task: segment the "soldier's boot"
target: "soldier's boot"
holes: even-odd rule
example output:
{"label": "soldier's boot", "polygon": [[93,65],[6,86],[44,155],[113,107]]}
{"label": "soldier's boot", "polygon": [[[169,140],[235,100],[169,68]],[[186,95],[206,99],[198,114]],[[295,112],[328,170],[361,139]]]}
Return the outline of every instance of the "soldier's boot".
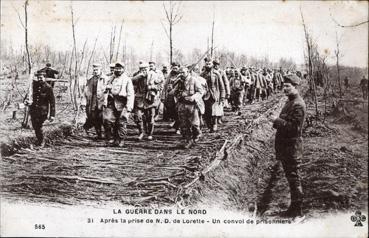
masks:
{"label": "soldier's boot", "polygon": [[138,124],[138,128],[139,132],[138,140],[142,140],[145,134],[143,130],[144,124],[143,126],[143,122],[139,122]]}
{"label": "soldier's boot", "polygon": [[288,209],[288,210],[283,213],[282,214],[283,217],[293,217],[291,218],[298,217],[302,217],[303,215],[302,208],[303,194],[301,185],[297,185],[299,186],[291,186],[291,203]]}
{"label": "soldier's boot", "polygon": [[35,128],[35,132],[37,140],[35,144],[37,146],[41,146],[43,143],[43,145],[45,144],[44,141],[43,133],[41,128]]}
{"label": "soldier's boot", "polygon": [[90,136],[89,129],[85,123],[83,126],[83,128],[88,138]]}
{"label": "soldier's boot", "polygon": [[153,140],[153,135],[152,137],[154,130],[154,124],[153,123],[149,123],[148,126],[148,140]]}
{"label": "soldier's boot", "polygon": [[96,135],[97,133],[96,140],[102,140],[102,132],[100,128],[95,128],[96,130]]}
{"label": "soldier's boot", "polygon": [[213,132],[216,132],[218,129],[218,123],[216,118],[214,118],[214,122],[212,128],[213,128]]}
{"label": "soldier's boot", "polygon": [[223,124],[222,119],[222,117],[218,117],[217,119],[217,123],[220,125],[222,125]]}
{"label": "soldier's boot", "polygon": [[201,129],[197,127],[192,127],[193,138],[193,142],[197,143],[199,140],[199,139],[202,135]]}

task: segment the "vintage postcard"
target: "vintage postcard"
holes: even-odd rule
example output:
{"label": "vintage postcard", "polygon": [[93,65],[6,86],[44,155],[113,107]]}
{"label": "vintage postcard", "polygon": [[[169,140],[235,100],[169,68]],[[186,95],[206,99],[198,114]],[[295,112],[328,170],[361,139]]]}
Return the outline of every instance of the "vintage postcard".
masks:
{"label": "vintage postcard", "polygon": [[79,1],[3,0],[1,4],[0,137],[1,150],[0,171],[0,236],[9,237],[263,237],[368,237],[368,1]]}

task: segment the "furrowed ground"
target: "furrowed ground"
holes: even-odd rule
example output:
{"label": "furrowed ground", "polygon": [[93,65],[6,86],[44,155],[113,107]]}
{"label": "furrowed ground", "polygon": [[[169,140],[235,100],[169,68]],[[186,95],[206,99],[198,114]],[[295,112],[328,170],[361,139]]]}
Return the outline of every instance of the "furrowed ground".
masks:
{"label": "furrowed ground", "polygon": [[[253,211],[257,210],[259,214],[268,216],[286,208],[289,202],[289,190],[280,165],[274,158],[274,130],[266,118],[272,114],[278,115],[285,99],[282,94],[276,94],[268,100],[243,107],[241,116],[227,110],[224,122],[217,133],[210,133],[206,130],[198,144],[190,150],[181,149],[181,136],[175,134],[168,122],[159,121],[156,127],[153,141],[137,141],[137,132],[132,121],[129,124],[128,137],[123,148],[107,147],[104,142],[89,138],[77,128],[64,137],[49,140],[49,146],[39,150],[22,148],[13,154],[1,157],[1,189],[2,197],[10,201],[19,200],[35,203],[49,202],[74,205],[88,203],[120,202],[127,205],[148,206],[161,206],[177,204],[187,206],[212,205],[230,210]],[[319,122],[304,129],[304,155],[301,167],[301,174],[305,196],[304,210],[312,215],[329,211],[359,208],[367,210],[367,174],[368,147],[367,126],[363,123],[352,123],[367,118],[369,112],[360,104],[355,107],[355,117],[343,118],[330,111],[325,123]],[[308,114],[314,114],[313,105],[308,102]],[[60,114],[59,118],[67,114],[68,109]],[[26,130],[29,135],[33,132]]]}

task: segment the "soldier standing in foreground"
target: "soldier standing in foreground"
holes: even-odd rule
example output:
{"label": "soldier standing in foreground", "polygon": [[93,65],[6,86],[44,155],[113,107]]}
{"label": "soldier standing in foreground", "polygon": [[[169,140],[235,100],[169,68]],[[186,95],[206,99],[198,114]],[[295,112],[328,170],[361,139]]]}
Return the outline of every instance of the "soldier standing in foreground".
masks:
{"label": "soldier standing in foreground", "polygon": [[178,105],[177,105],[180,124],[181,133],[186,141],[185,140],[184,148],[190,148],[194,143],[198,141],[201,134],[200,123],[200,115],[199,111],[204,111],[204,104],[202,98],[204,93],[203,86],[196,76],[190,74],[189,69],[183,66],[180,70],[180,80],[175,86],[173,90],[175,95],[178,100]]}
{"label": "soldier standing in foreground", "polygon": [[287,211],[282,214],[282,216],[289,217],[303,217],[302,211],[303,193],[300,179],[299,170],[302,154],[302,130],[306,112],[306,105],[295,86],[300,85],[300,78],[295,75],[286,75],[284,78],[284,87],[283,85],[284,92],[288,99],[281,112],[278,118],[272,118],[273,126],[277,130],[275,140],[276,159],[281,161],[285,174],[289,184],[291,197],[291,202]]}
{"label": "soldier standing in foreground", "polygon": [[105,90],[105,86],[107,82],[106,78],[102,75],[101,66],[100,64],[93,64],[93,75],[87,82],[85,89],[84,95],[86,99],[86,121],[83,127],[87,134],[89,129],[93,127],[95,128],[98,140],[102,139],[103,112],[103,106],[105,102],[106,97]]}
{"label": "soldier standing in foreground", "polygon": [[113,135],[114,141],[109,141],[114,146],[121,146],[124,139],[125,139],[127,131],[126,127],[127,125],[129,114],[132,111],[134,102],[134,92],[133,85],[131,80],[124,71],[124,67],[123,63],[117,62],[115,66],[114,76],[112,78],[108,83],[106,87],[107,99],[107,106],[103,112],[103,118],[106,131],[106,138],[111,138],[110,132],[113,131]]}
{"label": "soldier standing in foreground", "polygon": [[52,122],[55,116],[55,99],[52,88],[45,80],[45,75],[46,75],[45,71],[41,71],[36,72],[32,84],[32,92],[29,99],[25,101],[25,104],[30,106],[30,111],[32,126],[34,128],[37,140],[36,146],[45,147],[45,142],[43,133],[42,128],[44,122],[47,118],[49,113],[49,121]]}

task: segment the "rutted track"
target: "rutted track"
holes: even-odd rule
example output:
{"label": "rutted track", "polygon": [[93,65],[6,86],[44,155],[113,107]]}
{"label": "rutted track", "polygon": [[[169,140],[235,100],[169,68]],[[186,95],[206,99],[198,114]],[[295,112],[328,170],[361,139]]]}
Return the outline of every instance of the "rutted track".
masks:
{"label": "rutted track", "polygon": [[136,141],[137,131],[133,125],[129,125],[128,136],[124,148],[106,147],[104,142],[95,141],[86,137],[83,133],[78,133],[41,150],[34,150],[24,149],[11,156],[1,158],[1,175],[2,197],[10,199],[18,199],[36,202],[54,202],[68,204],[82,203],[86,201],[96,201],[100,202],[115,201],[133,205],[146,205],[150,204],[167,205],[175,203],[179,191],[182,187],[197,178],[200,172],[209,165],[226,140],[231,140],[237,135],[253,129],[253,122],[263,114],[271,113],[270,109],[275,107],[280,100],[280,95],[276,95],[266,101],[246,106],[242,109],[242,115],[238,116],[231,112],[226,112],[225,123],[220,126],[218,133],[210,133],[206,130],[198,144],[190,150],[185,150],[180,147],[181,137],[173,132],[168,123],[159,121],[156,127],[153,141]]}

